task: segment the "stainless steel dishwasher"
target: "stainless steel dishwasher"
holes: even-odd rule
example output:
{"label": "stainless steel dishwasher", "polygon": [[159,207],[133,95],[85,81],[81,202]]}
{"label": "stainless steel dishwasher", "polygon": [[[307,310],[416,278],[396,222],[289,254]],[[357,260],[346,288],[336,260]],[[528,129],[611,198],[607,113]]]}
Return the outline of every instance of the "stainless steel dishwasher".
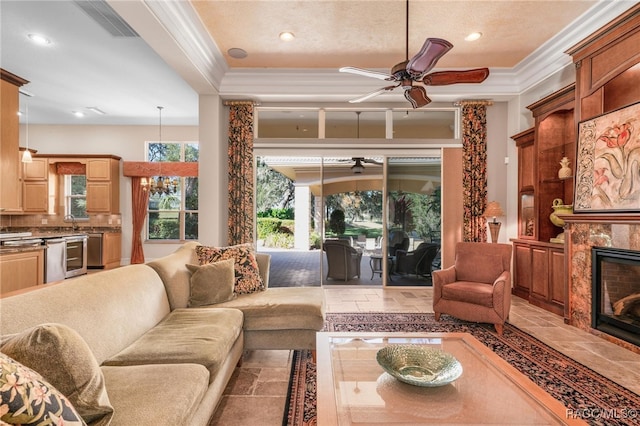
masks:
{"label": "stainless steel dishwasher", "polygon": [[87,263],[87,267],[93,269],[98,269],[104,267],[102,260],[102,251],[103,233],[88,233]]}
{"label": "stainless steel dishwasher", "polygon": [[45,256],[46,261],[45,280],[46,283],[57,281],[64,280],[66,276],[66,240],[63,238],[47,238],[44,243],[46,247]]}

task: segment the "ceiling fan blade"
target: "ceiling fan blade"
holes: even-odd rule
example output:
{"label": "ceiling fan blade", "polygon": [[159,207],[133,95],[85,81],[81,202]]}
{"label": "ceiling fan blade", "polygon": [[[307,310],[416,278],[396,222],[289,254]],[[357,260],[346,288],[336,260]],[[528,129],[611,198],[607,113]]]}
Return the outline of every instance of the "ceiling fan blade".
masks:
{"label": "ceiling fan blade", "polygon": [[383,165],[383,163],[375,159],[369,158],[361,158],[361,161],[364,163],[368,163],[378,165]]}
{"label": "ceiling fan blade", "polygon": [[446,71],[430,73],[425,76],[422,81],[426,85],[436,86],[443,85],[447,85],[461,83],[482,83],[489,75],[489,68],[477,68],[479,69],[474,69],[462,71]]}
{"label": "ceiling fan blade", "polygon": [[419,108],[424,106],[430,103],[431,99],[427,95],[426,90],[421,86],[413,86],[405,90],[404,95],[407,100],[412,104],[413,108]]}
{"label": "ceiling fan blade", "polygon": [[383,93],[383,92],[392,90],[399,86],[400,85],[395,85],[393,86],[388,86],[369,93],[358,98],[353,99],[348,102],[350,103],[359,103]]}
{"label": "ceiling fan blade", "polygon": [[393,76],[385,73],[374,71],[353,67],[343,67],[338,70],[341,72],[351,73],[383,80],[393,80]]}
{"label": "ceiling fan blade", "polygon": [[406,70],[413,79],[420,79],[422,76],[433,68],[439,59],[454,46],[446,40],[437,38],[427,38],[421,49],[407,64]]}

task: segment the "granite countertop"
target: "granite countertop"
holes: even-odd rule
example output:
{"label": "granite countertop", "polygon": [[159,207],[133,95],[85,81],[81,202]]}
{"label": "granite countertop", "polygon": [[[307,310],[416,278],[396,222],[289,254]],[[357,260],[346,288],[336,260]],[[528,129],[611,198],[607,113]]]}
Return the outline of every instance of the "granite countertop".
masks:
{"label": "granite countertop", "polygon": [[32,251],[45,250],[46,246],[42,245],[40,246],[20,246],[10,247],[0,246],[0,255],[18,253],[28,252]]}

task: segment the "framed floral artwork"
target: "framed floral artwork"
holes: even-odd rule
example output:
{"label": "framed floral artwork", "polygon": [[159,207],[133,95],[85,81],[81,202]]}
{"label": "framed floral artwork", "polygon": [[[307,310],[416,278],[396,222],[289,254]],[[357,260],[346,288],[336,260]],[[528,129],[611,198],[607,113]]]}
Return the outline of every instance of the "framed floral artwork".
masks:
{"label": "framed floral artwork", "polygon": [[578,127],[576,174],[574,197],[574,212],[625,212],[640,211],[640,102],[581,122]]}

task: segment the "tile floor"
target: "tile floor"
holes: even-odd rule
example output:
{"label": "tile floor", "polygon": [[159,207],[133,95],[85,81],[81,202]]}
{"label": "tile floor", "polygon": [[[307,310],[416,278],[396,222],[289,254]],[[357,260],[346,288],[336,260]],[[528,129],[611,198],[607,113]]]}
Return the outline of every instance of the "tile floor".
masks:
{"label": "tile floor", "polygon": [[[285,401],[287,393],[291,359],[291,351],[248,351],[245,355],[242,366],[236,370],[217,411],[211,425],[239,426],[260,424],[266,426],[282,424]],[[625,349],[564,323],[562,318],[534,306],[520,298],[514,296],[509,322],[551,346],[625,387],[640,394],[640,355]],[[391,288],[331,287],[325,289],[327,312],[432,312],[432,288]]]}

